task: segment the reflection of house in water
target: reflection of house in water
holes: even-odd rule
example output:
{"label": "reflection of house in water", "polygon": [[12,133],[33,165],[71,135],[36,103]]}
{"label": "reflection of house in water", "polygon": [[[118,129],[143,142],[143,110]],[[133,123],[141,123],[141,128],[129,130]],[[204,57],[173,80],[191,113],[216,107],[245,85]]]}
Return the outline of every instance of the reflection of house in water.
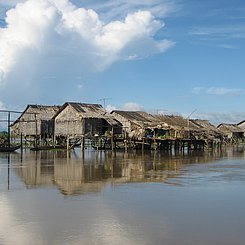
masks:
{"label": "reflection of house in water", "polygon": [[103,176],[103,170],[102,165],[97,166],[95,165],[85,165],[82,163],[71,161],[64,162],[67,160],[65,158],[64,160],[56,159],[54,167],[54,182],[59,188],[64,195],[80,194],[87,193],[99,192],[105,186],[105,182],[100,179],[102,178],[97,178]]}
{"label": "reflection of house in water", "polygon": [[95,151],[84,159],[74,153],[67,157],[65,152],[42,151],[24,155],[22,167],[16,169],[17,174],[21,177],[23,181],[28,187],[47,186],[57,186],[60,191],[65,195],[75,195],[93,193],[99,192],[109,184],[114,185],[135,182],[141,183],[148,182],[169,183],[176,184],[176,180],[171,182],[171,179],[177,179],[182,173],[182,169],[186,164],[197,163],[202,163],[211,161],[216,156],[201,152],[196,152],[186,156],[180,155],[173,155],[165,153],[157,152],[150,154],[141,154],[120,152],[116,153],[110,152],[104,152],[99,154]]}
{"label": "reflection of house in water", "polygon": [[[22,159],[23,164],[21,168],[17,168],[16,170],[19,176],[20,176],[27,187],[42,186],[49,186],[53,184],[54,165],[53,158],[53,152],[45,151],[43,151],[38,154],[31,152],[27,155],[24,154],[23,161]],[[24,157],[27,156],[29,157]]]}

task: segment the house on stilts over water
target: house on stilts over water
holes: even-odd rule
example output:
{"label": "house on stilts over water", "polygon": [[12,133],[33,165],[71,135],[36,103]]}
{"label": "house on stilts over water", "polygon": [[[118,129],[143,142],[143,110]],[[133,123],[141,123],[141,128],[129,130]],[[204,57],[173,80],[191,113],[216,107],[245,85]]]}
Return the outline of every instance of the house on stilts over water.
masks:
{"label": "house on stilts over water", "polygon": [[171,150],[173,146],[176,148],[184,148],[187,144],[190,149],[192,144],[197,148],[204,148],[204,140],[195,138],[194,132],[199,130],[199,126],[193,123],[189,120],[177,115],[154,115],[141,111],[119,111],[115,110],[110,113],[116,118],[116,119],[122,123],[123,127],[128,139],[127,139],[133,147],[139,148],[140,145],[142,148],[157,149],[162,149]]}
{"label": "house on stilts over water", "polygon": [[78,139],[77,140],[86,138],[92,140],[98,140],[99,137],[104,138],[105,142],[107,140],[111,141],[114,135],[121,134],[122,127],[120,123],[99,104],[93,104],[70,102],[66,102],[60,109],[52,118],[54,125],[54,136],[57,144],[64,144],[64,140],[68,138]]}
{"label": "house on stilts over water", "polygon": [[223,123],[219,124],[217,127],[225,136],[226,137],[228,142],[233,143],[235,143],[244,140],[244,133],[243,124],[242,121],[239,125],[235,124],[231,124]]}
{"label": "house on stilts over water", "polygon": [[53,116],[59,111],[60,107],[60,106],[53,105],[55,106],[41,105],[35,105],[29,104],[23,112],[11,126],[11,133],[18,135],[22,135],[24,136],[26,140],[28,140],[32,142],[38,142],[43,138],[47,139],[51,138],[52,140],[52,135],[54,130],[53,125],[52,123],[49,123]]}

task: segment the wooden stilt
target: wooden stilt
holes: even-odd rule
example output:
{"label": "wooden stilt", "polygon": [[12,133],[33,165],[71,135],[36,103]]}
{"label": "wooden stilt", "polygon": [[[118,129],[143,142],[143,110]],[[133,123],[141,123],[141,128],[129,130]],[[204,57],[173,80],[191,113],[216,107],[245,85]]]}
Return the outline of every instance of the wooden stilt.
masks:
{"label": "wooden stilt", "polygon": [[70,149],[69,144],[69,136],[67,136],[67,143],[66,141],[67,145],[66,143],[67,147],[67,151],[71,150]]}
{"label": "wooden stilt", "polygon": [[112,130],[111,143],[111,148],[113,152],[114,149],[114,129],[112,126]]}
{"label": "wooden stilt", "polygon": [[21,143],[21,152],[23,149],[23,136],[21,132],[20,145]]}

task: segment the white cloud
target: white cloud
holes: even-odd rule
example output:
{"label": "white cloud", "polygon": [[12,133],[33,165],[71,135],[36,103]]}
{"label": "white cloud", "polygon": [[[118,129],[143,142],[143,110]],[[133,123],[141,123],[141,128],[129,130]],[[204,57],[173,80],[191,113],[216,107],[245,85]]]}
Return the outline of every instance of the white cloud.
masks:
{"label": "white cloud", "polygon": [[128,111],[140,111],[144,109],[138,104],[134,102],[128,102],[124,104],[122,109]]}
{"label": "white cloud", "polygon": [[195,87],[192,89],[192,93],[198,95],[202,93],[205,94],[219,96],[239,96],[245,93],[245,90],[243,89],[234,88],[216,87],[205,88],[203,87]]}
{"label": "white cloud", "polygon": [[234,45],[226,44],[221,44],[220,47],[226,49],[238,49],[238,47]]}
{"label": "white cloud", "polygon": [[111,111],[116,110],[116,107],[110,104],[106,106],[106,111],[109,112],[113,112]]}
{"label": "white cloud", "polygon": [[[151,11],[150,12],[153,14],[158,17],[163,18],[174,12],[178,11],[180,8],[179,4],[177,4],[177,1],[173,0],[116,0],[118,1],[112,0],[103,0],[95,2],[91,0],[88,5],[88,6],[102,13],[103,18],[106,19],[113,19],[124,16],[128,13],[137,11],[138,9]],[[76,2],[75,0],[72,1]]]}
{"label": "white cloud", "polygon": [[196,118],[208,120],[212,123],[217,126],[218,125],[221,123],[232,123],[236,124],[244,120],[245,120],[245,112],[231,112],[227,113],[217,112],[213,112],[209,113],[196,113],[194,116],[194,118]]}
{"label": "white cloud", "polygon": [[223,39],[221,40],[228,39],[244,39],[245,37],[245,31],[244,27],[245,27],[243,24],[233,24],[235,25],[231,25],[221,26],[223,25],[217,26],[201,26],[192,28],[192,29],[189,33],[189,34],[197,36],[211,36],[216,39]]}
{"label": "white cloud", "polygon": [[240,89],[232,88],[233,89],[221,87],[212,87],[206,90],[206,92],[207,94],[214,95],[222,96],[227,95],[238,96],[242,94],[244,94],[244,90]]}
{"label": "white cloud", "polygon": [[204,87],[195,87],[192,89],[192,93],[197,94],[199,94],[203,91]]}
{"label": "white cloud", "polygon": [[[68,92],[72,88],[76,88],[76,77],[82,74],[102,71],[116,61],[137,58],[143,58],[150,55],[163,52],[174,44],[171,40],[158,40],[154,39],[154,35],[164,26],[164,22],[157,21],[150,11],[138,11],[128,14],[123,20],[104,23],[93,9],[78,8],[67,0],[28,0],[23,3],[18,4],[7,12],[6,22],[7,24],[6,28],[0,28],[0,95],[3,101],[10,102],[10,94],[12,95],[12,99],[21,102],[26,98],[35,102],[38,98],[53,97],[58,88],[62,98],[62,91]],[[19,95],[25,93],[25,97]]]}
{"label": "white cloud", "polygon": [[0,0],[0,4],[13,6],[21,2],[25,2],[27,0]]}

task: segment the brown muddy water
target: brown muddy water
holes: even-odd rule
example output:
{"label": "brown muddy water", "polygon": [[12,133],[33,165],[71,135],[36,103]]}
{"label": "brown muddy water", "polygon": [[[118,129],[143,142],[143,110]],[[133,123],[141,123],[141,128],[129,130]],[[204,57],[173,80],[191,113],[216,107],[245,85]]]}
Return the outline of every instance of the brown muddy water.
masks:
{"label": "brown muddy water", "polygon": [[245,152],[243,147],[235,147],[216,152],[197,153],[173,155],[156,152],[139,153],[109,152],[86,150],[83,157],[79,149],[69,154],[59,151],[30,152],[29,150],[10,154],[0,152],[0,245],[26,245],[30,244],[41,245],[65,244],[106,245],[159,245],[245,245]]}

